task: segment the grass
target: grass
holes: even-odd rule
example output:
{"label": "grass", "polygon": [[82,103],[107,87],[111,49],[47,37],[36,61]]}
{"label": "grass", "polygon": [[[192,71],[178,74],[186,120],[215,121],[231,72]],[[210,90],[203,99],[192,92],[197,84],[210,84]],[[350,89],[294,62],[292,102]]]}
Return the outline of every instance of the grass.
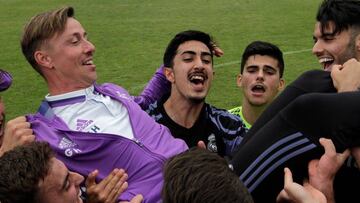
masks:
{"label": "grass", "polygon": [[[215,60],[215,67],[216,75],[211,92],[207,99],[209,103],[221,108],[229,108],[240,105],[241,95],[235,83],[235,78],[239,71],[239,64],[229,65],[221,65],[231,62],[239,62],[241,54],[246,45],[254,40],[262,40],[271,42],[278,45],[285,53],[300,50],[310,50],[312,46],[312,33],[315,20],[315,12],[321,0],[279,0],[275,1],[259,0],[179,0],[175,1],[157,0],[148,1],[142,0],[85,0],[77,1],[33,0],[0,0],[0,42],[1,46],[0,55],[0,67],[11,72],[14,78],[12,87],[7,91],[2,93],[7,109],[8,118],[35,112],[47,91],[46,86],[42,78],[38,76],[24,58],[20,50],[19,42],[23,25],[35,14],[66,5],[74,6],[76,17],[82,24],[89,34],[91,40],[96,46],[95,62],[97,67],[99,77],[98,82],[111,82],[119,84],[129,90],[131,94],[138,94],[144,85],[151,77],[153,73],[162,62],[162,56],[165,48],[172,37],[178,32],[189,29],[195,29],[211,33],[225,52],[224,56]],[[285,78],[288,83],[298,76],[303,70],[318,68],[319,66],[310,51],[285,55]]]}

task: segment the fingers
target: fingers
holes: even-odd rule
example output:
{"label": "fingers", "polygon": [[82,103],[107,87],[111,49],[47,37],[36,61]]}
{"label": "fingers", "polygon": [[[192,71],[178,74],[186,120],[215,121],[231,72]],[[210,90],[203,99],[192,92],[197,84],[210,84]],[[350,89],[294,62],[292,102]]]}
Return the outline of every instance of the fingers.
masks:
{"label": "fingers", "polygon": [[358,90],[360,86],[360,82],[359,78],[360,74],[360,62],[358,61],[354,58],[352,58],[344,63],[343,65],[333,65],[331,73],[331,75],[333,82],[334,86],[338,91],[339,92],[356,91]]}
{"label": "fingers", "polygon": [[201,140],[197,143],[197,147],[202,149],[206,149],[206,145],[205,145],[204,141],[201,141]]}
{"label": "fingers", "polygon": [[339,163],[340,162],[343,164],[350,155],[351,153],[350,149],[346,149],[343,153],[339,153],[338,156]]}
{"label": "fingers", "polygon": [[224,53],[222,49],[221,49],[217,46],[214,47],[214,52],[215,56],[220,57],[224,55]]}
{"label": "fingers", "polygon": [[11,120],[6,123],[5,132],[6,134],[7,132],[10,136],[15,137],[21,138],[23,136],[29,136],[33,135],[33,131],[32,131],[30,123],[25,120],[27,119],[23,116],[22,116]]}
{"label": "fingers", "polygon": [[357,166],[358,166],[359,169],[360,167],[360,147],[355,147],[351,149],[351,153],[354,158],[355,158]]}
{"label": "fingers", "polygon": [[107,176],[109,177],[105,183],[105,190],[110,191],[118,185],[120,185],[117,183],[121,183],[120,186],[127,180],[127,175],[123,169],[114,169],[111,175]]}
{"label": "fingers", "polygon": [[35,135],[33,134],[33,130],[29,127],[31,127],[30,123],[26,121],[26,117],[22,116],[21,116],[7,122],[5,126],[5,129],[3,137],[3,142],[1,147],[1,151],[5,152],[10,150],[17,146],[27,144],[33,142],[35,139]]}
{"label": "fingers", "polygon": [[285,167],[284,170],[284,188],[278,195],[276,199],[276,202],[280,203],[281,202],[286,202],[291,199],[287,191],[290,186],[291,188],[291,185],[293,182],[292,174],[289,168]]}
{"label": "fingers", "polygon": [[330,140],[332,139],[320,138],[319,140],[320,144],[324,147],[325,153],[325,154],[329,155],[336,156],[336,150],[334,145],[332,141]]}
{"label": "fingers", "polygon": [[128,177],[124,170],[121,169],[117,171],[115,175],[110,181],[108,185],[106,186],[105,191],[109,191],[109,195],[108,196],[110,200],[110,202],[115,202],[119,195],[124,192],[127,188],[128,187],[128,183],[126,181]]}
{"label": "fingers", "polygon": [[290,198],[284,189],[278,194],[278,195],[276,199],[276,202],[278,203],[289,202]]}
{"label": "fingers", "polygon": [[291,172],[289,168],[285,167],[284,170],[284,187],[291,185],[293,182],[292,172]]}
{"label": "fingers", "polygon": [[118,197],[122,193],[127,189],[128,185],[126,181],[128,177],[128,176],[123,169],[114,169],[108,176],[99,183],[97,184],[95,181],[97,174],[98,176],[98,171],[96,170],[90,173],[86,181],[87,191],[89,196],[91,200],[90,202],[116,202]]}
{"label": "fingers", "polygon": [[97,174],[98,176],[98,170],[94,170],[94,171],[90,173],[86,179],[85,184],[86,188],[88,188],[92,186],[92,185],[96,185],[96,180],[95,182],[96,178]]}
{"label": "fingers", "polygon": [[143,196],[140,194],[137,195],[133,198],[132,199],[130,202],[131,203],[141,203],[143,200]]}
{"label": "fingers", "polygon": [[350,150],[348,149],[347,149],[342,153],[337,153],[336,150],[335,146],[332,141],[331,139],[321,138],[319,140],[320,144],[324,147],[325,151],[325,154],[330,157],[336,157],[337,162],[341,165],[343,164],[346,159],[347,159],[350,154]]}

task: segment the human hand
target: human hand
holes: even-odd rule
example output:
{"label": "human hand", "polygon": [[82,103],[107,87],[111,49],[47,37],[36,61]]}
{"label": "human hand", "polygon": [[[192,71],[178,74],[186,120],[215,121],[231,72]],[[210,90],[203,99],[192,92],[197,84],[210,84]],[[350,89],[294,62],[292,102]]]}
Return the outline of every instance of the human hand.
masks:
{"label": "human hand", "polygon": [[279,203],[283,202],[300,203],[327,203],[327,201],[325,195],[311,185],[306,181],[304,182],[303,186],[297,183],[293,182],[292,174],[290,170],[291,169],[285,168],[284,171],[284,188],[279,194],[277,197],[276,201]]}
{"label": "human hand", "polygon": [[0,148],[0,156],[2,156],[5,152],[10,150],[17,146],[18,146],[30,143],[34,141],[35,139],[35,135],[34,137],[33,131],[30,127],[30,123],[26,121],[26,117],[25,116],[21,116],[7,122],[5,126],[5,130],[4,132],[2,144]]}
{"label": "human hand", "polygon": [[128,186],[127,180],[128,176],[123,169],[114,169],[108,176],[99,183],[96,183],[95,179],[99,172],[96,170],[90,173],[87,178],[85,183],[87,190],[86,188],[88,198],[87,201],[89,203],[113,203],[117,202],[117,200],[120,194],[125,191],[125,190]]}
{"label": "human hand", "polygon": [[224,53],[222,49],[214,42],[211,43],[211,44],[213,48],[213,54],[218,57],[222,57],[220,56],[224,55]]}
{"label": "human hand", "polygon": [[353,147],[355,148],[351,148],[351,154],[356,161],[357,166],[360,170],[360,147]]}
{"label": "human hand", "polygon": [[216,46],[214,48],[214,55],[218,57],[220,57],[224,55],[224,52],[220,47]]}
{"label": "human hand", "polygon": [[200,140],[199,142],[198,140],[197,147],[202,149],[206,149],[206,145],[205,145],[204,141]]}
{"label": "human hand", "polygon": [[121,201],[118,203],[141,203],[143,200],[143,196],[140,194],[136,195],[135,198],[134,196],[130,202],[126,201]]}
{"label": "human hand", "polygon": [[331,76],[333,81],[334,87],[339,91],[337,92],[355,91],[359,90],[360,86],[360,62],[353,58],[344,63],[343,65],[334,65],[331,72]]}
{"label": "human hand", "polygon": [[333,143],[330,139],[320,138],[319,140],[320,144],[324,147],[325,153],[321,156],[320,160],[311,160],[308,165],[309,180],[310,184],[322,192],[327,198],[329,202],[335,202],[334,197],[333,186],[333,182],[336,174],[339,169],[350,154],[350,150],[346,150],[342,153],[337,153],[335,147]]}

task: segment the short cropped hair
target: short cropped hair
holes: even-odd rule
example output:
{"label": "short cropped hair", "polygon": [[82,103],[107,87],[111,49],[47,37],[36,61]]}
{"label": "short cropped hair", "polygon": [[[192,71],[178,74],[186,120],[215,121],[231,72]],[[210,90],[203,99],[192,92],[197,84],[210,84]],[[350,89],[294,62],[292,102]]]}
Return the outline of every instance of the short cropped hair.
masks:
{"label": "short cropped hair", "polygon": [[325,29],[329,27],[329,22],[333,22],[335,27],[332,34],[335,35],[339,33],[352,27],[359,31],[360,29],[360,0],[324,0],[319,7],[316,17],[316,19],[320,24],[320,29],[322,34]]}
{"label": "short cropped hair", "polygon": [[210,152],[204,149],[194,148],[175,156],[167,161],[164,170],[164,184],[162,192],[163,203],[216,203],[220,202],[225,203],[252,203],[253,201],[249,193],[238,177],[229,167],[226,161],[215,153]]}
{"label": "short cropped hair", "polygon": [[39,14],[31,18],[29,22],[25,25],[23,33],[21,40],[21,45],[22,51],[24,55],[27,60],[36,71],[42,75],[42,73],[34,57],[34,53],[42,46],[46,45],[47,40],[51,38],[57,34],[61,34],[65,30],[65,26],[68,18],[74,16],[74,9],[71,7],[64,7],[59,9]]}
{"label": "short cropped hair", "polygon": [[23,146],[19,146],[5,153],[0,159],[0,203],[23,203],[25,202],[32,203],[38,202],[39,182],[47,176],[50,166],[50,160],[54,155],[48,143],[40,142],[35,142],[31,144]]}
{"label": "short cropped hair", "polygon": [[172,40],[171,40],[167,47],[163,57],[163,62],[165,67],[173,68],[173,60],[177,52],[178,47],[185,42],[194,40],[197,41],[204,43],[209,49],[211,54],[212,59],[213,58],[213,54],[214,46],[212,38],[209,34],[200,31],[193,30],[189,30],[178,33]]}
{"label": "short cropped hair", "polygon": [[244,69],[244,67],[249,57],[255,55],[262,55],[269,56],[277,60],[279,69],[280,77],[281,78],[283,77],[284,69],[285,66],[282,51],[275,45],[268,42],[260,41],[255,41],[251,43],[245,48],[245,49],[242,56],[241,63],[240,73],[242,74]]}

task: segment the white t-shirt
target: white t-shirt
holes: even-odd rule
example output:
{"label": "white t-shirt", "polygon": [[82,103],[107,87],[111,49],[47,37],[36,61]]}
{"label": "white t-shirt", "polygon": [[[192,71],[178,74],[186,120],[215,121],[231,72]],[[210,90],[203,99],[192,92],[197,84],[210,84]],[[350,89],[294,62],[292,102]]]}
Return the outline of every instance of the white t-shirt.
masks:
{"label": "white t-shirt", "polygon": [[133,140],[134,137],[127,109],[122,103],[112,99],[108,96],[105,96],[97,92],[94,92],[94,86],[91,86],[85,89],[54,96],[47,95],[45,98],[49,103],[56,115],[65,121],[65,122],[71,130],[83,132],[98,133],[105,133],[119,135]]}

